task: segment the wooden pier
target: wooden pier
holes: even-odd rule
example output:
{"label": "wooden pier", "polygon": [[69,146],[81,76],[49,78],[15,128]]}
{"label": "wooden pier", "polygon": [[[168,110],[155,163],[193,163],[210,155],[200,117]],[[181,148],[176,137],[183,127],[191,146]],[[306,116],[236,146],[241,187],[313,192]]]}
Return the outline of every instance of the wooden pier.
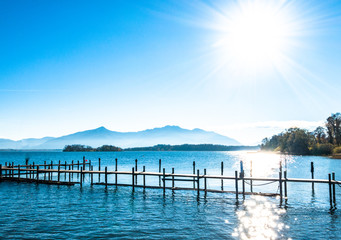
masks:
{"label": "wooden pier", "polygon": [[[193,173],[189,174],[175,173],[174,167],[170,173],[166,173],[166,169],[161,167],[161,158],[159,161],[159,172],[147,172],[145,166],[138,172],[138,159],[135,160],[135,165],[131,171],[118,171],[118,160],[115,158],[115,167],[114,171],[109,171],[107,167],[101,168],[101,159],[99,159],[98,170],[94,170],[94,166],[83,157],[83,161],[72,162],[70,163],[64,162],[52,163],[37,164],[15,165],[13,162],[8,164],[7,161],[4,166],[0,163],[0,181],[8,181],[25,182],[41,184],[72,185],[79,184],[81,188],[87,175],[90,181],[90,185],[104,185],[106,189],[109,186],[127,186],[132,187],[132,192],[137,188],[141,188],[146,189],[151,188],[163,190],[163,195],[168,190],[176,191],[177,190],[187,190],[196,191],[198,196],[203,191],[205,198],[208,192],[234,194],[237,202],[241,194],[243,199],[248,195],[278,196],[280,200],[280,205],[282,205],[283,200],[287,200],[288,187],[287,183],[310,183],[314,193],[314,184],[319,183],[326,184],[328,188],[330,209],[336,209],[336,186],[341,186],[341,181],[335,180],[335,173],[328,174],[328,179],[314,179],[314,167],[312,162],[311,165],[312,179],[290,178],[287,177],[287,171],[283,171],[281,164],[279,168],[278,178],[272,177],[253,177],[250,173],[250,177],[246,177],[243,169],[243,165],[241,161],[241,172],[235,171],[234,176],[225,176],[223,170],[223,161],[221,164],[221,175],[208,175],[205,168],[202,175],[193,161]],[[279,193],[268,193],[254,192],[252,187],[257,186],[265,185],[277,182]],[[221,180],[221,185],[220,189],[211,189],[207,188],[207,183],[209,179]],[[146,181],[146,176],[151,176],[159,179],[159,186],[148,185]],[[118,183],[118,175],[131,175],[131,183]],[[236,191],[228,191],[224,190],[224,180],[230,180]],[[193,182],[193,187],[179,187],[175,186],[175,182]],[[108,182],[108,175],[114,175],[115,182]],[[250,192],[246,191],[245,184],[250,185]],[[142,176],[142,183],[138,184],[138,176]],[[104,182],[101,182],[101,176],[104,176]],[[256,182],[266,182],[257,185]],[[167,182],[171,183],[167,187]],[[242,187],[239,189],[240,182]],[[96,174],[98,178],[94,178]],[[199,182],[203,179],[203,183]]]}

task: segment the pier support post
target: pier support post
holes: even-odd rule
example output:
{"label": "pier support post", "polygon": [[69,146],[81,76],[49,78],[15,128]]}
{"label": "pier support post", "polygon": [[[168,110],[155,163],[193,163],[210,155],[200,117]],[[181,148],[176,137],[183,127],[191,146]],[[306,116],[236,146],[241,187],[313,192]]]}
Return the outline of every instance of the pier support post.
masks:
{"label": "pier support post", "polygon": [[[311,178],[314,179],[314,164],[315,163],[311,162]],[[312,182],[312,192],[314,195],[314,182]]]}
{"label": "pier support post", "polygon": [[82,179],[83,171],[83,167],[80,167],[80,186],[82,189],[82,185],[83,177]]}
{"label": "pier support post", "polygon": [[287,172],[285,169],[284,174],[284,194],[286,200],[287,198]]}
{"label": "pier support post", "polygon": [[[335,186],[335,182],[334,184],[333,182],[332,187],[333,200],[334,208],[336,205],[336,195]],[[335,172],[332,172],[332,180],[335,181]]]}
{"label": "pier support post", "polygon": [[71,166],[69,164],[69,172],[68,181],[71,182]]}
{"label": "pier support post", "polygon": [[[135,161],[135,171],[137,172],[138,171],[137,164],[138,160],[136,158]],[[139,176],[135,175],[135,185],[137,185],[137,177]]]}
{"label": "pier support post", "polygon": [[197,170],[197,195],[199,198],[200,192],[200,178],[199,174],[200,172],[198,168]]}
{"label": "pier support post", "polygon": [[165,168],[163,168],[163,194],[165,195],[166,179],[165,181]]}
{"label": "pier support post", "polygon": [[105,189],[107,189],[108,181],[108,176],[107,169],[107,165],[105,168]]}
{"label": "pier support post", "polygon": [[[161,173],[161,159],[159,159],[159,173]],[[161,187],[161,176],[159,176],[159,187]]]}
{"label": "pier support post", "polygon": [[58,165],[58,182],[60,182],[60,165]]}
{"label": "pier support post", "polygon": [[37,185],[39,181],[39,165],[37,165],[36,178],[37,176]]}
{"label": "pier support post", "polygon": [[[195,161],[193,161],[193,175],[195,175]],[[193,177],[193,189],[195,189],[195,177]]]}
{"label": "pier support post", "polygon": [[282,203],[283,198],[282,183],[282,173],[280,170],[279,175],[279,183],[280,197],[280,206]]}
{"label": "pier support post", "polygon": [[[222,160],[221,165],[221,174],[223,177],[224,168],[224,164]],[[222,178],[221,180],[221,191],[225,190],[224,189],[224,182]]]}
{"label": "pier support post", "polygon": [[[33,167],[32,175],[32,179],[36,178],[34,176],[35,163],[33,162],[32,168]],[[13,167],[13,162],[12,165]]]}
{"label": "pier support post", "polygon": [[0,164],[0,182],[2,179],[2,164]]}
{"label": "pier support post", "polygon": [[[44,170],[46,170],[47,166],[46,161],[44,161]],[[46,171],[44,171],[44,182],[46,179]]]}
{"label": "pier support post", "polygon": [[[80,170],[80,164],[78,159],[77,164],[77,170]],[[79,172],[77,172],[77,178],[79,178]]]}
{"label": "pier support post", "polygon": [[132,189],[133,193],[135,189],[135,185],[134,182],[135,184],[134,173],[134,166],[132,169]]}
{"label": "pier support post", "polygon": [[238,199],[238,173],[239,172],[235,171],[235,184],[236,196],[237,201]]}
{"label": "pier support post", "polygon": [[91,173],[91,186],[93,186],[93,166],[90,166],[91,170],[90,168],[91,172],[90,175]]}
{"label": "pier support post", "polygon": [[[118,161],[116,157],[115,159],[115,171],[117,172],[118,171],[118,165],[117,161]],[[116,174],[115,172],[115,183],[117,187],[117,173]]]}
{"label": "pier support post", "polygon": [[207,180],[206,175],[207,173],[205,168],[204,170],[204,192],[206,197],[207,193]]}
{"label": "pier support post", "polygon": [[[174,175],[172,175],[172,191],[174,192],[175,183],[173,182],[175,182],[174,179]],[[174,168],[172,168],[172,174],[174,174]]]}
{"label": "pier support post", "polygon": [[[145,189],[145,174],[143,174],[143,189]],[[143,173],[145,173],[145,166],[143,166]]]}
{"label": "pier support post", "polygon": [[86,170],[85,160],[85,156],[83,156],[83,170]]}
{"label": "pier support post", "polygon": [[[98,169],[99,173],[101,170],[101,158],[99,158],[98,160],[99,162]],[[101,174],[100,172],[98,175],[98,182],[102,181],[100,180],[101,178]]]}
{"label": "pier support post", "polygon": [[66,181],[67,170],[66,172],[67,168],[67,163],[65,160],[65,166],[64,164],[65,172],[64,177],[64,181]]}

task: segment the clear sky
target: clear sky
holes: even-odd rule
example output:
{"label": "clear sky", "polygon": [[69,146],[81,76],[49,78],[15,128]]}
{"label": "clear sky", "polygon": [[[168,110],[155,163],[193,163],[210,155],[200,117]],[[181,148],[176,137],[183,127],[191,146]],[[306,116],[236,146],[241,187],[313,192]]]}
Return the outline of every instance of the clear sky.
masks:
{"label": "clear sky", "polygon": [[314,1],[269,1],[265,0],[245,1],[132,1],[128,0],[102,1],[31,1],[1,0],[0,8],[0,138],[19,139],[31,137],[58,136],[103,126],[116,131],[134,131],[169,125],[177,125],[187,129],[199,128],[216,132],[236,139],[245,144],[252,144],[292,126],[313,128],[320,124],[332,113],[341,111],[341,1]]}

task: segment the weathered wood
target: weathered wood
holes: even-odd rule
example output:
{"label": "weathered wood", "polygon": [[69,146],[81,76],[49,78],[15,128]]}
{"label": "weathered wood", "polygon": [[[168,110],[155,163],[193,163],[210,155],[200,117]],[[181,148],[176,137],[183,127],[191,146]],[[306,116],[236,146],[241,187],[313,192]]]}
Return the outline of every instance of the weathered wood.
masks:
{"label": "weathered wood", "polygon": [[39,180],[39,166],[37,166],[36,176],[37,182],[38,184]]}
{"label": "weathered wood", "polygon": [[[138,171],[137,165],[138,161],[139,160],[135,159],[135,171]],[[135,175],[135,185],[137,185],[137,175]]]}
{"label": "weathered wood", "polygon": [[166,184],[165,177],[165,168],[163,168],[163,194],[165,195]]}
{"label": "weathered wood", "polygon": [[[67,162],[65,160],[64,169],[67,170]],[[64,181],[66,181],[66,178],[67,172],[65,172],[64,177]]]}
{"label": "weathered wood", "polygon": [[284,195],[287,200],[287,172],[285,169],[284,174]]}
{"label": "weathered wood", "polygon": [[236,192],[235,190],[236,196],[237,201],[238,199],[238,173],[239,172],[235,171],[235,186]]}
{"label": "weathered wood", "polygon": [[[311,162],[311,178],[314,179],[314,164],[315,163]],[[312,191],[314,194],[314,182],[312,182]]]}
{"label": "weathered wood", "polygon": [[70,169],[71,171],[71,166],[69,164],[68,168],[69,166],[69,174],[68,179],[70,183],[71,181],[71,173]]}
{"label": "weathered wood", "polygon": [[[118,161],[116,157],[115,159],[115,171],[117,172],[118,170]],[[117,180],[117,173],[115,175],[115,183],[117,184],[118,183]]]}
{"label": "weathered wood", "polygon": [[58,174],[57,178],[58,180],[56,181],[60,182],[60,165],[58,165]]}
{"label": "weathered wood", "polygon": [[174,168],[172,168],[172,175],[173,173],[172,178],[172,188],[176,187],[175,186],[174,177]]}
{"label": "weathered wood", "polygon": [[[101,169],[101,158],[99,158],[98,161],[99,161],[98,170],[100,173]],[[102,181],[101,180],[101,175],[99,172],[98,177],[98,182]]]}
{"label": "weathered wood", "polygon": [[107,190],[108,182],[108,174],[107,167],[105,167],[105,187]]}
{"label": "weathered wood", "polygon": [[330,207],[331,209],[333,207],[332,202],[332,188],[331,179],[331,175],[329,172],[328,177],[329,193]]}
{"label": "weathered wood", "polygon": [[280,204],[282,204],[283,197],[282,184],[282,173],[280,170],[279,175],[279,183],[280,197]]}
{"label": "weathered wood", "polygon": [[[46,165],[46,161],[44,161],[44,170],[46,170],[47,166]],[[44,180],[46,180],[46,172],[44,172]]]}
{"label": "weathered wood", "polygon": [[20,166],[19,164],[18,166],[18,179],[20,180],[21,171]]}
{"label": "weathered wood", "polygon": [[80,167],[80,186],[82,189],[83,176],[82,178],[83,172],[83,167]]}
{"label": "weathered wood", "polygon": [[132,169],[131,175],[132,173],[132,190],[134,193],[135,187],[134,174],[134,166]]}
{"label": "weathered wood", "polygon": [[[252,168],[253,168],[252,164],[252,160],[250,160],[250,177],[254,176],[253,175]],[[253,192],[253,180],[250,180],[250,192]]]}
{"label": "weathered wood", "polygon": [[[204,177],[204,186],[205,196],[207,192],[207,179],[208,178]],[[207,169],[204,169],[204,173],[205,177],[207,173],[206,170]]]}
{"label": "weathered wood", "polygon": [[[335,207],[336,204],[336,194],[335,187],[335,183],[332,184],[332,189],[333,199],[333,203]],[[333,183],[335,181],[335,172],[332,172],[332,180],[334,180]]]}
{"label": "weathered wood", "polygon": [[[145,184],[145,176],[147,175],[143,175],[143,186],[144,190],[146,185]],[[145,172],[145,166],[143,166],[143,172]],[[117,174],[116,175],[117,177]]]}
{"label": "weathered wood", "polygon": [[[161,174],[161,159],[159,159],[159,173]],[[161,175],[159,177],[159,185],[161,188]]]}
{"label": "weathered wood", "polygon": [[[91,187],[93,184],[93,173],[94,172],[90,173],[91,179]],[[89,170],[93,171],[93,166],[90,166],[91,169]]]}
{"label": "weathered wood", "polygon": [[[195,175],[195,173],[196,165],[195,161],[193,161],[193,175]],[[193,189],[195,189],[195,176],[193,178]]]}
{"label": "weathered wood", "polygon": [[[224,164],[222,160],[221,165],[221,174],[223,177],[224,168]],[[224,183],[222,178],[221,180],[221,189],[223,192],[224,188]]]}
{"label": "weathered wood", "polygon": [[197,169],[197,195],[199,198],[200,190],[200,180],[199,173],[199,169]]}
{"label": "weathered wood", "polygon": [[85,165],[85,156],[83,156],[83,170],[86,170]]}
{"label": "weathered wood", "polygon": [[[32,179],[36,178],[34,176],[34,170],[32,173]],[[35,163],[33,162],[32,168],[35,169]],[[13,165],[12,164],[12,166],[13,166]]]}

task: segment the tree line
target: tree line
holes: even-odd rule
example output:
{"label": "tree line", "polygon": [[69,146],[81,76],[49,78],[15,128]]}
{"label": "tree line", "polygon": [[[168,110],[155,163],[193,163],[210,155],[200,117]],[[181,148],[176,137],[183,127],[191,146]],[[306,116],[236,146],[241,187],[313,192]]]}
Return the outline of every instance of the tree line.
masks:
{"label": "tree line", "polygon": [[77,144],[73,144],[75,145],[66,145],[63,150],[63,152],[114,152],[121,151],[124,149],[115,146],[109,145],[104,145],[100,147],[94,148],[90,146],[88,146]]}
{"label": "tree line", "polygon": [[273,150],[291,154],[300,155],[328,155],[341,153],[341,113],[335,113],[328,117],[325,122],[324,127],[320,126],[315,129],[314,131],[310,132],[308,130],[299,128],[292,128],[288,129],[281,133],[273,136],[270,139],[268,138],[263,139],[261,146],[262,150]]}
{"label": "tree line", "polygon": [[91,148],[93,147],[77,144],[73,145],[66,145],[63,150],[63,152],[97,152],[104,151],[102,152],[108,151],[112,152],[121,151],[226,151],[249,150],[255,150],[259,149],[259,146],[230,146],[210,144],[194,144],[172,145],[167,145],[161,144],[150,147],[142,147],[128,148],[124,149],[110,145],[104,145],[100,147],[96,148]]}

